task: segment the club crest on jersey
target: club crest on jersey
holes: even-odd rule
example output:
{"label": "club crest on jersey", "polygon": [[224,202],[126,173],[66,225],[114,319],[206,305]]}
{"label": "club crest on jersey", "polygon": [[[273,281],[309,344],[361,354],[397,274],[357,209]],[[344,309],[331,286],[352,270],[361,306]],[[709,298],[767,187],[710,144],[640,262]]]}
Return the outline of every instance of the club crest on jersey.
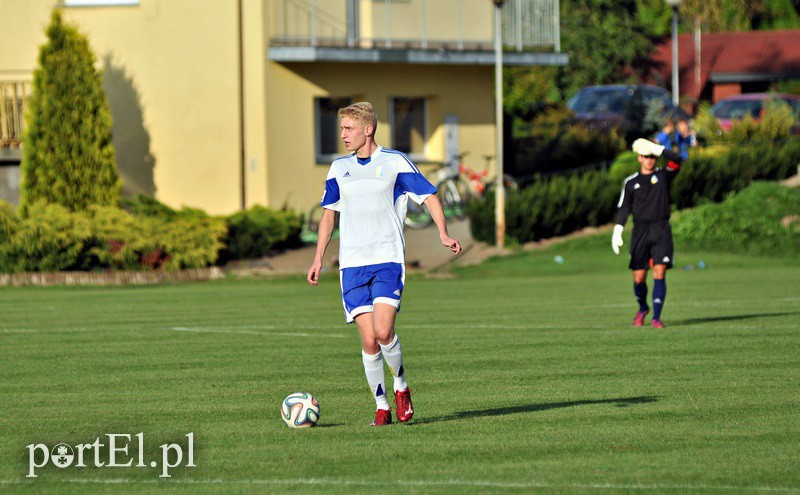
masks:
{"label": "club crest on jersey", "polygon": [[650,180],[652,184],[654,184],[658,183],[658,178],[654,175],[653,175]]}
{"label": "club crest on jersey", "polygon": [[382,177],[383,173],[385,167],[381,166],[377,166],[376,169],[376,177]]}

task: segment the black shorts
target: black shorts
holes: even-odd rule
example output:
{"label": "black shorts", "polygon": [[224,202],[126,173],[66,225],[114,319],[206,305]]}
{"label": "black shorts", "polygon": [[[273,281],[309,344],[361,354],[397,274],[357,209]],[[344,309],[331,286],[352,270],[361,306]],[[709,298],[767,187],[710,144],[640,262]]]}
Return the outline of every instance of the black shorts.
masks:
{"label": "black shorts", "polygon": [[628,267],[632,270],[650,269],[652,265],[666,265],[667,270],[673,266],[674,248],[672,234],[669,222],[655,222],[650,224],[635,225],[632,232],[630,253],[632,258]]}

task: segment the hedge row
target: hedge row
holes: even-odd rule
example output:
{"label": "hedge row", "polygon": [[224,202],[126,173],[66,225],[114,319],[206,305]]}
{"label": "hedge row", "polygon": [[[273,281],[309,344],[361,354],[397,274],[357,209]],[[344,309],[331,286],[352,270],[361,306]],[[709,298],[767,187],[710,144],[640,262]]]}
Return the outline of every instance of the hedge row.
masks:
{"label": "hedge row", "polygon": [[[584,227],[601,225],[613,221],[616,210],[616,203],[625,177],[637,171],[639,166],[636,156],[630,151],[619,156],[609,169],[586,171],[573,174],[538,179],[517,193],[508,191],[506,209],[506,231],[510,243],[522,243],[565,234]],[[755,180],[776,180],[785,178],[795,173],[800,162],[800,141],[792,139],[781,142],[732,147],[719,146],[695,150],[673,182],[671,190],[674,205],[678,208],[686,208],[705,202],[720,202],[730,193],[739,191]],[[494,200],[491,196],[484,201],[472,201],[467,209],[471,222],[472,235],[475,239],[490,243],[495,243]]]}
{"label": "hedge row", "polygon": [[718,204],[707,204],[677,213],[674,217],[673,226],[673,234],[680,245],[689,248],[749,254],[768,254],[774,256],[800,256],[800,188],[788,188],[774,182],[755,182],[736,195],[730,196]]}
{"label": "hedge row", "polygon": [[[215,263],[220,264],[233,260],[257,258],[264,256],[277,249],[296,247],[300,245],[300,233],[303,222],[302,216],[284,207],[279,210],[267,208],[259,205],[254,205],[250,209],[234,213],[224,218],[227,230],[221,241],[223,246],[218,253]],[[123,207],[137,216],[163,219],[172,221],[180,217],[204,218],[207,216],[202,210],[187,208],[177,211],[151,197],[140,195],[123,202]]]}
{"label": "hedge row", "polygon": [[10,205],[0,202],[0,273],[47,272],[70,270],[173,270],[205,267],[217,263],[234,259],[262,256],[275,247],[288,244],[299,237],[301,217],[291,212],[271,210],[257,206],[224,218],[213,217],[197,209],[174,210],[151,198],[139,197],[123,203],[124,209],[108,206],[92,206],[81,212],[72,212],[60,205],[41,202],[30,205],[22,217]]}

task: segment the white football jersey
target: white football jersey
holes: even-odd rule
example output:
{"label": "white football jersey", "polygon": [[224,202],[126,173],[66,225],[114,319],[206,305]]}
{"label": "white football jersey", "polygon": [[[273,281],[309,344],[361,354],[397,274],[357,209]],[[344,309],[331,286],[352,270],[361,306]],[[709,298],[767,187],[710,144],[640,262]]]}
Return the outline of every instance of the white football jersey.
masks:
{"label": "white football jersey", "polygon": [[328,174],[321,206],[339,212],[340,249],[339,269],[391,262],[404,263],[405,249],[403,231],[408,199],[420,204],[431,194],[435,193],[436,189],[405,154],[379,146],[371,156],[365,159],[356,158],[355,153],[334,160]]}

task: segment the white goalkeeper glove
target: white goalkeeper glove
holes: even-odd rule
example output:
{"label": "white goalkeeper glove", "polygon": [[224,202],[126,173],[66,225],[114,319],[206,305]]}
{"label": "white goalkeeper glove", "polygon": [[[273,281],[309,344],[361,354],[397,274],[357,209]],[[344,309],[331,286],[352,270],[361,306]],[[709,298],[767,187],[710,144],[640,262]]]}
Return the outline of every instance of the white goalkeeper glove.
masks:
{"label": "white goalkeeper glove", "polygon": [[617,224],[614,229],[611,242],[614,253],[618,255],[620,251],[620,247],[624,244],[622,234],[625,226]]}
{"label": "white goalkeeper glove", "polygon": [[640,155],[647,156],[661,156],[662,152],[664,151],[665,147],[643,138],[639,138],[634,141],[632,145],[632,150],[636,153]]}

